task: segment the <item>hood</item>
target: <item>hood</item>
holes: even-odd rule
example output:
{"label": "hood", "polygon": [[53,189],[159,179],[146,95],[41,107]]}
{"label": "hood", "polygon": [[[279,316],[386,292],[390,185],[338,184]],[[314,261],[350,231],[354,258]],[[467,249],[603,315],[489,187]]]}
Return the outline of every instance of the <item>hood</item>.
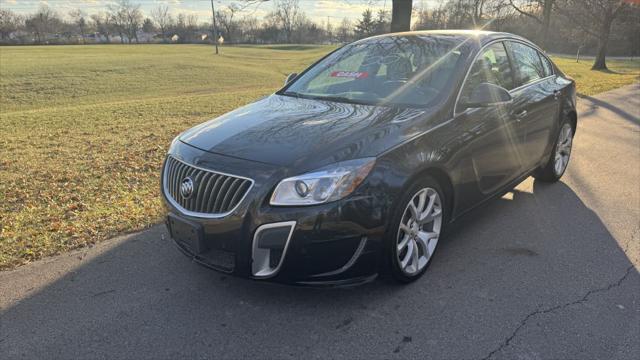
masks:
{"label": "hood", "polygon": [[290,167],[305,165],[322,165],[355,158],[374,156],[401,142],[419,129],[408,130],[406,125],[414,119],[427,117],[427,111],[422,109],[400,109],[392,107],[352,104],[329,101],[297,98],[275,94],[187,130],[180,137],[181,141],[204,151],[259,162]]}

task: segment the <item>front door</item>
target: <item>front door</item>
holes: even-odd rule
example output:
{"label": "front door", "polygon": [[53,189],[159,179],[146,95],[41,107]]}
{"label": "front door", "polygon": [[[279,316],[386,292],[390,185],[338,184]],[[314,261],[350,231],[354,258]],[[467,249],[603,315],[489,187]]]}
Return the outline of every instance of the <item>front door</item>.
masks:
{"label": "front door", "polygon": [[517,122],[510,115],[510,105],[499,105],[490,107],[470,109],[460,116],[458,120],[473,139],[468,147],[471,163],[471,167],[478,190],[483,196],[492,194],[512,181],[523,172],[523,155],[521,149]]}
{"label": "front door", "polygon": [[[467,150],[470,161],[471,172],[475,178],[475,185],[479,191],[481,197],[491,195],[518,177],[523,171],[523,155],[521,145],[522,130],[518,120],[512,116],[511,103],[481,108],[455,109],[458,113],[456,121],[459,129],[469,134],[470,142]],[[465,103],[465,98],[469,96],[475,87],[482,83],[491,83],[509,90],[514,88],[514,76],[504,44],[499,41],[484,48],[473,65],[463,86],[458,104]]]}

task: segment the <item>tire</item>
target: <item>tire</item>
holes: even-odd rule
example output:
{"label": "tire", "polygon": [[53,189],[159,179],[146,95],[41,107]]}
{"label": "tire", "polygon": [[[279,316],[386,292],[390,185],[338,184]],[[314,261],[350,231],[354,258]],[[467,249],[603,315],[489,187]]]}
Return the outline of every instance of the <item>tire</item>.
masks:
{"label": "tire", "polygon": [[556,182],[564,175],[570,159],[573,141],[573,137],[575,133],[575,128],[569,120],[565,118],[560,125],[560,129],[551,154],[546,164],[535,171],[533,175],[535,179],[545,182]]}
{"label": "tire", "polygon": [[[439,183],[433,177],[428,176],[413,182],[407,189],[396,207],[393,219],[387,231],[385,255],[388,271],[394,281],[405,284],[415,281],[423,275],[431,263],[446,223],[448,211],[447,199]],[[416,214],[424,221],[421,226],[415,220]]]}

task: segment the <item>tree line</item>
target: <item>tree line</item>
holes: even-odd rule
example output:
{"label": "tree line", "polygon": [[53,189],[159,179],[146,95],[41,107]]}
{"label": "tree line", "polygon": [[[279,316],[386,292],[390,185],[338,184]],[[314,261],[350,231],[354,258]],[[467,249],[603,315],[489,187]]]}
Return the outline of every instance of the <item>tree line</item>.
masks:
{"label": "tree line", "polygon": [[[218,33],[226,44],[314,43],[318,44],[345,43],[369,36],[408,29],[407,15],[412,19],[411,30],[436,29],[481,29],[512,32],[531,39],[548,51],[564,53],[586,53],[596,55],[595,68],[606,69],[605,55],[636,56],[640,54],[640,8],[635,0],[445,0],[434,6],[424,6],[423,1],[393,0],[393,14],[388,11],[367,9],[356,19],[343,19],[311,20],[301,7],[299,0],[240,0],[229,2],[215,10],[215,17]],[[75,44],[98,43],[190,43],[213,42],[214,34],[211,17],[200,19],[196,15],[181,13],[174,14],[168,5],[159,5],[145,14],[134,0],[119,0],[102,11],[89,15],[79,8],[63,15],[44,5],[32,14],[20,15],[6,8],[0,10],[0,44]],[[254,15],[257,6],[272,6],[267,15],[259,18]]]}

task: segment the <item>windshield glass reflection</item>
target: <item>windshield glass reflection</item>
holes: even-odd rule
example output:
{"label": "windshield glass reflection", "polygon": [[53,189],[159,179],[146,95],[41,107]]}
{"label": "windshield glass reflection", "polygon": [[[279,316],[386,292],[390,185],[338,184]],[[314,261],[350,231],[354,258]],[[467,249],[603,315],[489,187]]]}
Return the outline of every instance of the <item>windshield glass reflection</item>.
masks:
{"label": "windshield glass reflection", "polygon": [[427,106],[437,98],[450,84],[453,75],[461,65],[466,54],[463,47],[464,37],[440,35],[389,36],[371,39],[346,46],[332,54],[317,64],[288,87],[282,94],[289,96],[366,104],[381,104],[415,106]]}

